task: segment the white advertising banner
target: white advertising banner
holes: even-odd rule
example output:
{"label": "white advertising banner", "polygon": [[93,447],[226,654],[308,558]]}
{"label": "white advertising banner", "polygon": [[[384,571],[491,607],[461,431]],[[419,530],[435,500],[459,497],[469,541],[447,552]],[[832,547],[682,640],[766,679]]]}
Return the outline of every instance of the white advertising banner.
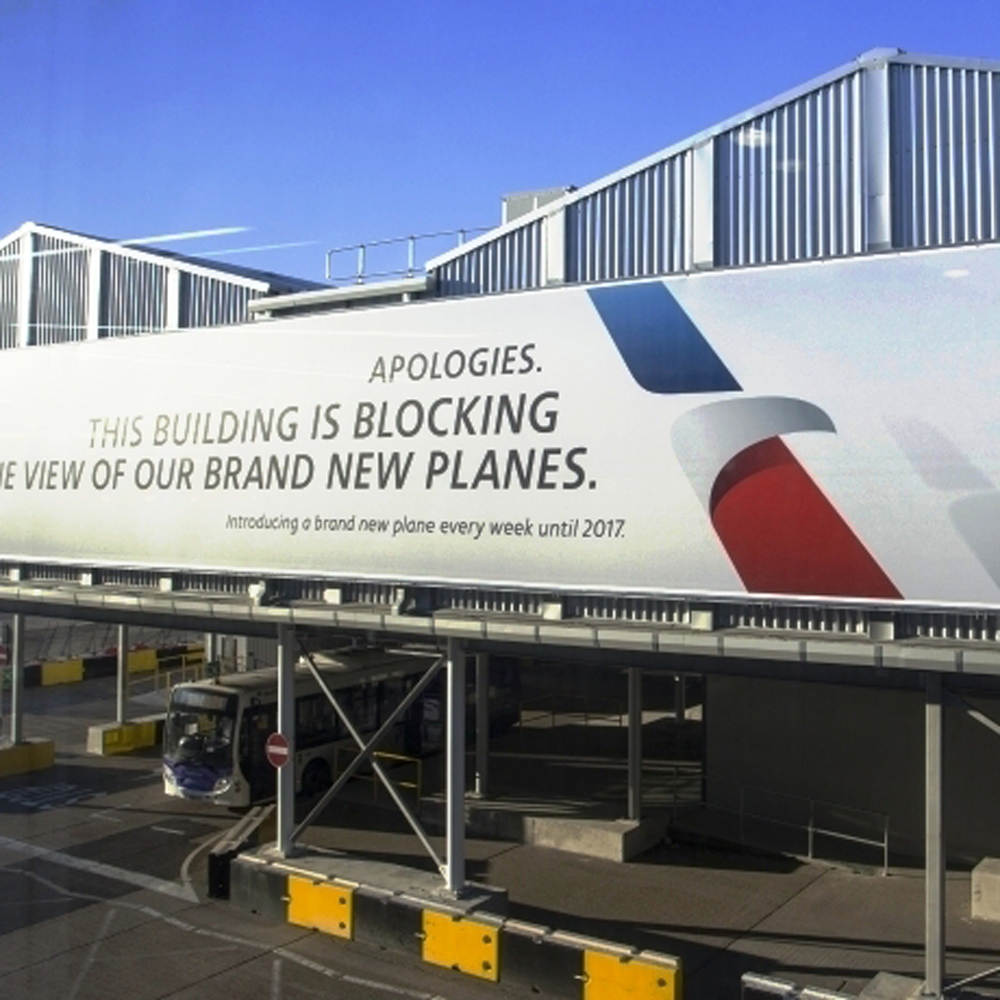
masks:
{"label": "white advertising banner", "polygon": [[4,351],[0,356],[0,559],[655,594],[758,594],[1000,606],[1000,248],[992,245],[412,304],[98,342]]}

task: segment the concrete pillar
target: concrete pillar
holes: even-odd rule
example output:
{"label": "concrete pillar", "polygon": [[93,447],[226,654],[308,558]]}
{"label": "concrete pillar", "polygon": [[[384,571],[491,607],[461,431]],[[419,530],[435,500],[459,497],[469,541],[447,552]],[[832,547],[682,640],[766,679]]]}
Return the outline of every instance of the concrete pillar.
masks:
{"label": "concrete pillar", "polygon": [[476,680],[476,747],[475,796],[482,798],[488,794],[488,773],[490,697],[489,678],[489,656],[485,653],[477,653],[475,662]]}
{"label": "concrete pillar", "polygon": [[465,653],[462,645],[457,639],[448,639],[447,651],[446,747],[447,761],[446,786],[446,888],[456,895],[461,895],[465,885],[465,714],[466,707],[465,686]]}
{"label": "concrete pillar", "polygon": [[16,614],[12,616],[11,635],[11,709],[10,742],[16,744],[24,741],[23,718],[24,641],[24,615]]}
{"label": "concrete pillar", "polygon": [[290,628],[282,625],[278,627],[277,671],[278,675],[278,730],[287,740],[289,749],[288,762],[277,770],[277,845],[279,854],[283,857],[289,857],[292,849],[292,832],[294,828],[295,786],[295,683],[294,675],[295,658],[294,634]]}
{"label": "concrete pillar", "polygon": [[638,668],[629,668],[627,672],[628,678],[628,746],[627,783],[628,787],[627,802],[627,819],[638,820],[642,818],[642,671]]}
{"label": "concrete pillar", "polygon": [[128,664],[129,642],[129,628],[124,625],[118,625],[117,654],[116,699],[116,721],[119,725],[126,722],[127,701]]}
{"label": "concrete pillar", "polygon": [[926,818],[925,885],[925,975],[924,996],[938,998],[942,996],[945,962],[945,890],[946,880],[945,839],[943,825],[943,717],[941,676],[936,673],[927,673],[926,678],[925,729],[925,796]]}

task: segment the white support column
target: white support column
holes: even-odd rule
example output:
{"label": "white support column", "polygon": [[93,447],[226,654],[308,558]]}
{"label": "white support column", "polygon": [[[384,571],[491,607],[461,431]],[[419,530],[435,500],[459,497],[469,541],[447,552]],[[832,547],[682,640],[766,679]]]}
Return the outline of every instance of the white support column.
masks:
{"label": "white support column", "polygon": [[628,744],[627,781],[628,786],[627,805],[627,819],[639,821],[642,817],[642,669],[632,667],[627,670],[628,682],[628,732],[627,736]]}
{"label": "white support column", "polygon": [[170,267],[167,271],[167,281],[165,327],[171,330],[178,329],[180,325],[180,303],[181,271],[175,267]]}
{"label": "white support column", "polygon": [[945,896],[946,874],[945,839],[943,825],[943,718],[941,676],[936,673],[927,673],[926,679],[925,736],[925,794],[926,816],[925,877],[925,982],[922,996],[941,998],[945,969]]}
{"label": "white support column", "polygon": [[447,760],[446,789],[446,858],[445,869],[446,889],[457,896],[461,895],[465,885],[465,715],[466,708],[465,655],[461,642],[455,639],[448,639],[447,650],[446,748]]}
{"label": "white support column", "polygon": [[692,149],[690,172],[691,188],[689,197],[690,265],[692,269],[709,269],[714,267],[714,211],[715,189],[714,164],[714,143],[712,139]]}
{"label": "white support column", "polygon": [[116,693],[116,722],[120,725],[127,721],[126,717],[129,641],[129,628],[124,625],[118,625]]}
{"label": "white support column", "polygon": [[218,647],[218,637],[216,633],[206,632],[203,639],[204,651],[203,657],[205,665],[207,666],[217,662],[219,658]]}
{"label": "white support column", "polygon": [[24,615],[15,613],[12,618],[11,631],[11,709],[10,742],[16,744],[24,741],[23,722],[23,688],[24,666]]}
{"label": "white support column", "polygon": [[477,652],[475,661],[476,681],[476,753],[475,796],[481,798],[487,796],[488,777],[490,697],[489,674],[489,654]]}
{"label": "white support column", "polygon": [[294,828],[295,786],[295,685],[294,672],[296,659],[293,631],[286,626],[278,626],[277,670],[278,674],[278,731],[287,739],[289,751],[287,764],[277,769],[277,852],[283,857],[289,857],[293,848],[292,833]]}
{"label": "white support column", "polygon": [[33,233],[27,232],[20,239],[18,279],[17,320],[17,347],[25,347],[32,343],[33,290],[34,286],[33,278],[35,265],[34,248],[35,241]]}
{"label": "white support column", "polygon": [[88,250],[88,292],[87,301],[86,340],[97,340],[101,336],[100,323],[102,286],[101,277],[104,252],[97,247],[93,246]]}
{"label": "white support column", "polygon": [[892,244],[891,219],[891,166],[889,144],[890,138],[889,65],[884,61],[865,68],[862,75],[863,124],[862,143],[864,202],[866,215],[865,234],[865,250],[872,251],[889,249]]}
{"label": "white support column", "polygon": [[541,284],[546,285],[562,285],[565,281],[565,250],[566,212],[564,208],[544,217],[542,228],[542,271]]}

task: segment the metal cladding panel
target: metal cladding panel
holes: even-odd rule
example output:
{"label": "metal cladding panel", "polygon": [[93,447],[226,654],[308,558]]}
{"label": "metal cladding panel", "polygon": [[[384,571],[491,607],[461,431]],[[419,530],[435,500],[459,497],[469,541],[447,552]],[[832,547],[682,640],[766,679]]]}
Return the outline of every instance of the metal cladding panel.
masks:
{"label": "metal cladding panel", "polygon": [[730,266],[776,262],[857,253],[864,249],[861,138],[861,73],[854,73],[832,82],[715,137],[716,200],[715,205],[715,265]]}
{"label": "metal cladding panel", "polygon": [[648,276],[685,270],[688,266],[688,203],[690,199],[690,151],[685,151],[619,180],[568,205],[566,209],[566,281],[593,281]]}
{"label": "metal cladding panel", "polygon": [[490,293],[531,289],[541,286],[541,245],[542,223],[536,220],[504,234],[495,239],[445,263],[436,273],[439,294],[443,296]]}
{"label": "metal cladding panel", "polygon": [[102,296],[99,332],[101,336],[125,336],[160,330],[166,326],[167,268],[147,261],[109,252],[102,254]]}
{"label": "metal cladding panel", "polygon": [[33,305],[29,333],[29,344],[51,344],[85,339],[88,295],[88,250],[73,242],[37,233],[35,237],[32,300]]}
{"label": "metal cladding panel", "polygon": [[181,272],[181,284],[180,327],[206,327],[246,322],[249,317],[247,303],[258,295],[243,285],[188,272]]}
{"label": "metal cladding panel", "polygon": [[0,350],[17,347],[18,291],[19,269],[19,242],[15,241],[0,250]]}
{"label": "metal cladding panel", "polygon": [[1000,238],[1000,170],[998,166],[998,134],[1000,130],[1000,73],[990,70],[899,63],[890,65],[890,94],[892,178],[892,234],[895,247],[927,247]]}

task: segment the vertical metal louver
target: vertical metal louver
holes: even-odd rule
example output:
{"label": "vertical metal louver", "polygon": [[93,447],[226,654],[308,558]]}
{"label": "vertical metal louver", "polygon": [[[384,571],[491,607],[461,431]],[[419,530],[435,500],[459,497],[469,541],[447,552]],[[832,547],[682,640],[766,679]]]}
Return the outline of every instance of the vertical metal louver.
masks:
{"label": "vertical metal louver", "polygon": [[500,235],[494,239],[444,263],[436,272],[438,293],[445,296],[480,294],[536,288],[542,284],[541,254],[542,224],[539,219]]}
{"label": "vertical metal louver", "polygon": [[0,249],[0,350],[17,347],[18,292],[19,270],[19,241],[15,241]]}
{"label": "vertical metal louver", "polygon": [[1000,73],[992,70],[913,64],[893,64],[889,67],[892,177],[892,235],[894,247],[926,247],[1000,238],[1000,165],[998,161],[1000,129]]}
{"label": "vertical metal louver", "polygon": [[247,287],[201,275],[183,272],[181,278],[180,327],[212,326],[246,322],[248,318],[248,302],[259,294]]}
{"label": "vertical metal louver", "polygon": [[32,314],[27,343],[41,345],[83,340],[86,335],[89,254],[86,249],[74,243],[38,233],[35,243],[32,284]]}
{"label": "vertical metal louver", "polygon": [[715,264],[722,267],[857,253],[864,249],[861,108],[861,74],[854,72],[715,137]]}
{"label": "vertical metal louver", "polygon": [[111,253],[104,253],[102,263],[102,283],[103,293],[99,322],[99,336],[126,336],[161,330],[165,327],[167,311],[167,268],[150,262]]}
{"label": "vertical metal louver", "polygon": [[690,151],[686,151],[619,180],[566,206],[566,281],[598,281],[683,271],[688,265],[687,242],[687,203],[690,196],[688,174]]}

